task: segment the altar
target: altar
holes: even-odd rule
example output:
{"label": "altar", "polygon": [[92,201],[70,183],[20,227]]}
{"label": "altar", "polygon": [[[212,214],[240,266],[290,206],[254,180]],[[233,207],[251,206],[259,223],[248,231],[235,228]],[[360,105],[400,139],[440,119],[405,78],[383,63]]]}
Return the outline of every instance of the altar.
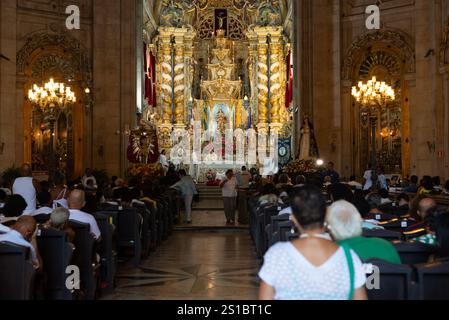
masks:
{"label": "altar", "polygon": [[[292,109],[286,99],[288,68],[290,45],[285,41],[283,26],[275,24],[276,19],[272,20],[274,24],[267,24],[266,20],[262,19],[265,7],[261,8],[260,17],[254,24],[242,24],[236,29],[237,17],[242,13],[226,6],[222,9],[210,10],[211,23],[202,27],[182,23],[161,25],[150,49],[155,54],[156,102],[144,117],[150,118],[156,125],[159,150],[167,151],[168,159],[180,167],[184,167],[200,182],[207,181],[206,175],[209,170],[215,171],[218,177],[222,177],[227,169],[239,170],[242,166],[262,168],[260,172],[264,174],[278,171],[277,157],[289,157],[289,152],[279,153],[277,145],[270,149],[270,135],[276,135],[285,141],[291,141],[292,125]],[[189,149],[189,157],[194,161],[187,161],[184,157],[186,153],[179,148],[180,144]],[[263,149],[272,150],[270,154],[271,162],[267,165]],[[276,8],[271,8],[272,15],[277,14]],[[218,149],[222,154],[217,154],[217,145],[222,145]],[[268,137],[264,140],[258,140],[263,135]],[[257,161],[248,161],[252,156]],[[228,145],[229,140],[232,144],[232,150]],[[194,140],[200,135],[199,141]]]}

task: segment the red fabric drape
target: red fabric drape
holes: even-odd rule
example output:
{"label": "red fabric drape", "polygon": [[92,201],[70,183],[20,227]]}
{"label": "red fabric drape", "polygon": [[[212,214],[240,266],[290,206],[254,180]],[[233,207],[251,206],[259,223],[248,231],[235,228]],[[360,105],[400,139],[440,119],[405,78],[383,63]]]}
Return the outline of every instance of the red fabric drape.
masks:
{"label": "red fabric drape", "polygon": [[292,58],[292,52],[290,51],[286,59],[288,60],[286,61],[287,67],[287,76],[286,95],[285,104],[288,109],[293,101],[293,74],[293,70],[292,65],[293,67]]}
{"label": "red fabric drape", "polygon": [[155,70],[156,62],[156,58],[146,44],[144,44],[144,54],[145,60],[144,58],[145,81],[145,96],[150,106],[156,107],[156,74]]}

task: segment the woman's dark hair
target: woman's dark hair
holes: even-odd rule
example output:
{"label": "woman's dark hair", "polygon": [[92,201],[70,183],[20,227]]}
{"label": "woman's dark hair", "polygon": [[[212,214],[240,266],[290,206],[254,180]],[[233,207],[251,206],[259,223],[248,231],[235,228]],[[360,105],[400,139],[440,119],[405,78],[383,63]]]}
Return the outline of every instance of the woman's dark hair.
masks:
{"label": "woman's dark hair", "polygon": [[326,209],[326,200],[318,187],[311,185],[294,188],[291,199],[291,205],[294,216],[303,229],[307,230],[317,228],[321,228],[324,224]]}
{"label": "woman's dark hair", "polygon": [[263,186],[261,192],[262,195],[267,195],[271,194],[278,195],[278,191],[274,185],[275,184],[270,183]]}
{"label": "woman's dark hair", "polygon": [[186,176],[187,174],[185,170],[184,169],[180,169],[182,170],[179,170],[178,174],[182,176]]}
{"label": "woman's dark hair", "polygon": [[2,189],[0,189],[0,201],[6,201],[7,197],[7,193]]}
{"label": "woman's dark hair", "polygon": [[433,185],[432,178],[429,176],[424,176],[421,183],[421,186],[427,190],[431,190],[433,189]]}
{"label": "woman's dark hair", "polygon": [[22,215],[24,210],[27,208],[27,204],[25,200],[22,196],[18,195],[13,195],[8,198],[8,199],[3,209],[3,212],[6,217],[17,217]]}
{"label": "woman's dark hair", "polygon": [[380,195],[382,199],[387,199],[389,196],[389,194],[387,190],[385,189],[380,189],[379,191],[379,195]]}
{"label": "woman's dark hair", "polygon": [[449,212],[445,212],[441,214],[440,214],[436,220],[436,227],[435,225],[437,242],[439,244],[439,248],[438,255],[443,258],[445,258],[449,257]]}
{"label": "woman's dark hair", "polygon": [[434,176],[433,178],[432,176],[432,181],[434,186],[439,186],[441,184],[441,180],[439,176]]}
{"label": "woman's dark hair", "polygon": [[369,205],[370,209],[370,210],[378,208],[381,204],[381,198],[379,194],[374,192],[368,194],[366,198],[367,201]]}
{"label": "woman's dark hair", "polygon": [[41,205],[49,205],[51,202],[51,193],[45,190],[40,192],[37,195],[37,200],[40,206]]}
{"label": "woman's dark hair", "polygon": [[335,184],[329,185],[328,189],[328,193],[332,196],[332,200],[334,201],[345,200],[352,203],[354,200],[354,196],[351,190],[348,186],[341,183],[337,183]]}
{"label": "woman's dark hair", "polygon": [[55,186],[63,186],[65,181],[65,177],[64,174],[59,171],[56,171],[53,176],[53,182]]}
{"label": "woman's dark hair", "polygon": [[365,198],[365,193],[361,190],[356,190],[354,196],[354,201],[353,203],[362,216],[363,217],[365,217],[370,211],[371,210],[370,205]]}
{"label": "woman's dark hair", "polygon": [[232,169],[228,169],[225,174],[226,175],[230,174],[228,173],[233,173],[233,170]]}

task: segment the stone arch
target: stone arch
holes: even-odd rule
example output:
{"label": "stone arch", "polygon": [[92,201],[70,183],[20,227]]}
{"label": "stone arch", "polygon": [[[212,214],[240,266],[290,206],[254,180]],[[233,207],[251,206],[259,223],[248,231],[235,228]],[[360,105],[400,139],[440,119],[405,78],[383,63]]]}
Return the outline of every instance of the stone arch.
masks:
{"label": "stone arch", "polygon": [[59,67],[65,71],[71,71],[76,77],[75,81],[80,82],[84,85],[90,85],[92,81],[92,72],[91,63],[86,50],[77,39],[63,31],[53,30],[49,32],[45,31],[37,31],[26,36],[25,44],[17,54],[17,74],[30,77],[37,71],[32,68],[38,66],[42,68],[55,68]]}
{"label": "stone arch", "polygon": [[362,35],[356,40],[353,43],[346,53],[342,68],[342,79],[352,81],[356,79],[361,65],[371,53],[373,51],[384,51],[397,58],[401,65],[401,73],[415,73],[415,54],[414,49],[410,46],[406,36],[397,31],[388,29],[389,30],[380,30],[373,32],[369,32]]}
{"label": "stone arch", "polygon": [[[409,123],[408,84],[405,80],[405,74],[415,74],[415,53],[408,36],[398,31],[389,29],[365,33],[355,40],[347,51],[343,62],[341,77],[345,86],[342,90],[348,105],[345,107],[352,111],[347,116],[352,128],[345,134],[349,139],[353,139],[354,143],[352,147],[352,165],[355,172],[362,174],[369,160],[369,147],[371,139],[367,124],[361,112],[361,107],[355,104],[351,98],[350,87],[360,80],[365,81],[373,76],[377,76],[379,80],[391,83],[397,92],[397,99],[388,110],[379,111],[377,118],[377,130],[382,134],[384,127],[395,133],[395,140],[391,142],[385,138],[376,138],[378,156],[382,161],[397,164],[394,171],[401,170],[404,175],[409,172],[410,153],[409,138]],[[392,148],[397,148],[403,157],[391,159]]]}
{"label": "stone arch", "polygon": [[[18,81],[18,87],[23,89],[24,97],[29,88],[35,83],[39,84],[48,81],[51,76],[57,81],[62,81],[71,86],[77,97],[77,104],[60,111],[68,118],[68,114],[73,121],[68,122],[67,135],[64,139],[67,146],[68,157],[65,164],[67,176],[72,178],[76,172],[80,172],[83,162],[83,153],[85,140],[83,136],[85,117],[86,106],[90,106],[92,102],[92,97],[84,92],[85,87],[92,89],[92,65],[86,48],[76,39],[63,30],[51,25],[47,30],[41,30],[28,34],[25,38],[25,44],[18,52],[16,57]],[[41,155],[46,153],[42,148],[35,149],[37,136],[34,134],[38,128],[42,117],[28,100],[24,98],[22,107],[24,111],[23,119],[25,136],[29,138],[24,139],[25,161],[39,164]]]}

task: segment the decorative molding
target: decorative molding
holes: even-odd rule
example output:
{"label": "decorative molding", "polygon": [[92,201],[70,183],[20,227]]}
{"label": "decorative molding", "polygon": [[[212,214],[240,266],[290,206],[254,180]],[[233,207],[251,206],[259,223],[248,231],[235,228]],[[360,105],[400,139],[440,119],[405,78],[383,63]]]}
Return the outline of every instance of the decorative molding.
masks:
{"label": "decorative molding", "polygon": [[382,45],[393,50],[396,48],[401,56],[399,61],[403,61],[404,67],[403,72],[410,73],[415,73],[415,53],[413,48],[408,43],[404,35],[392,30],[380,30],[377,31],[366,33],[358,38],[347,51],[342,67],[342,79],[347,80],[353,80],[354,72],[361,62],[366,59],[366,53],[375,45]]}
{"label": "decorative molding", "polygon": [[[29,34],[26,38],[26,43],[17,54],[17,74],[24,74],[29,66],[37,62],[41,64],[45,62],[43,61],[39,62],[39,59],[49,60],[53,59],[54,62],[60,59],[66,60],[67,62],[71,64],[73,70],[80,72],[84,82],[91,83],[92,76],[91,65],[86,49],[82,46],[78,40],[61,31],[54,28],[50,32],[42,31]],[[53,58],[42,58],[42,56],[49,56],[51,50]],[[40,50],[42,54],[36,54]],[[59,56],[60,58],[54,57]]]}

